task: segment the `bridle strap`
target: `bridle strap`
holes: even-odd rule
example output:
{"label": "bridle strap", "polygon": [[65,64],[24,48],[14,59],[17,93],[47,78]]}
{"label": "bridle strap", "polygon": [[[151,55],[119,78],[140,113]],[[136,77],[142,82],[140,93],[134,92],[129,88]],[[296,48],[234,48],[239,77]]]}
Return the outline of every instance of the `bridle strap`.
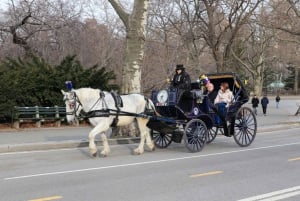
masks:
{"label": "bridle strap", "polygon": [[80,106],[82,106],[82,104],[79,99],[75,92],[73,92],[74,94],[74,101],[75,105],[74,103],[74,109],[71,113],[72,116],[74,113],[75,117],[79,117],[77,114],[77,112]]}

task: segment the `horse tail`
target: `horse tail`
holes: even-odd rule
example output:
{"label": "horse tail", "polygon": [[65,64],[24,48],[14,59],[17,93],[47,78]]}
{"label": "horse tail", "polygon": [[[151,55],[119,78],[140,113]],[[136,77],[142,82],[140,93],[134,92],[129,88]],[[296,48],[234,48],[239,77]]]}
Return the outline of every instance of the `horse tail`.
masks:
{"label": "horse tail", "polygon": [[145,111],[149,110],[155,112],[153,113],[157,116],[161,116],[156,110],[156,109],[151,99],[150,99],[146,97],[145,96],[146,106]]}

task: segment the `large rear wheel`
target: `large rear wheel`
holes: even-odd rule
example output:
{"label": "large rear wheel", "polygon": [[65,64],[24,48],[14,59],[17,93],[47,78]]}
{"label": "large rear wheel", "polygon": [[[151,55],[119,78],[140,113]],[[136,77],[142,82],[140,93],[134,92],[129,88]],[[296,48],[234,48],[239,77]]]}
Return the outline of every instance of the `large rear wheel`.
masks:
{"label": "large rear wheel", "polygon": [[250,145],[254,140],[256,135],[257,129],[257,124],[256,117],[252,110],[249,108],[245,107],[241,107],[237,112],[235,118],[234,130],[234,134],[233,136],[235,141],[238,145],[242,147],[246,147]]}
{"label": "large rear wheel", "polygon": [[206,139],[208,132],[207,128],[205,124],[202,120],[196,119],[192,119],[186,124],[184,132],[185,134],[185,145],[189,151],[194,152],[200,152],[203,148],[206,142]]}

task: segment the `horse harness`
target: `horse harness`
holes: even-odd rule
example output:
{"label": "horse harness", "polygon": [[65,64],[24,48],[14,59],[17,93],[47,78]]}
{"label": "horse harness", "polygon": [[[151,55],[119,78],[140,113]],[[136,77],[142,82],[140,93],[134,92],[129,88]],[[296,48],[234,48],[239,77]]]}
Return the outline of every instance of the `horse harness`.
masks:
{"label": "horse harness", "polygon": [[118,116],[119,118],[120,111],[120,107],[123,107],[123,102],[121,96],[114,91],[112,91],[111,94],[115,102],[115,106],[117,109],[116,115],[111,125],[111,127],[116,127],[118,123],[119,119]]}
{"label": "horse harness", "polygon": [[[110,93],[114,99],[116,110],[112,109],[109,109],[105,100],[105,93],[102,91],[100,91],[99,98],[91,108],[90,110],[87,114],[87,118],[96,117],[109,117],[109,116],[113,114],[111,112],[116,112],[114,113],[113,113],[115,116],[111,125],[111,127],[116,127],[118,123],[121,110],[120,111],[120,107],[123,107],[123,102],[121,96],[114,91],[111,91]],[[98,110],[92,110],[101,99],[102,101],[102,108],[104,109]]]}

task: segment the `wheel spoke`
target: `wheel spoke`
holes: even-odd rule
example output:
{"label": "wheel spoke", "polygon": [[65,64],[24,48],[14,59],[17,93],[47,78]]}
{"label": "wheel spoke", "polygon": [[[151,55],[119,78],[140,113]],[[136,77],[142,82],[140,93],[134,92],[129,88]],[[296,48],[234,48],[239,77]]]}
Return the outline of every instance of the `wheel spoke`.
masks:
{"label": "wheel spoke", "polygon": [[172,134],[159,133],[155,133],[153,136],[154,141],[155,145],[159,148],[165,148],[169,146],[171,144],[172,140]]}
{"label": "wheel spoke", "polygon": [[252,143],[256,135],[256,128],[257,130],[256,123],[256,118],[252,110],[246,107],[241,107],[243,108],[240,108],[237,114],[238,115],[240,115],[240,118],[236,117],[235,124],[234,123],[235,128],[234,139],[235,140],[237,144],[243,147],[248,146]]}
{"label": "wheel spoke", "polygon": [[186,126],[185,129],[185,142],[186,146],[191,152],[195,152],[200,151],[202,150],[206,141],[206,137],[208,134],[208,132],[206,126],[204,122],[198,119],[194,119],[190,121],[189,121]]}

